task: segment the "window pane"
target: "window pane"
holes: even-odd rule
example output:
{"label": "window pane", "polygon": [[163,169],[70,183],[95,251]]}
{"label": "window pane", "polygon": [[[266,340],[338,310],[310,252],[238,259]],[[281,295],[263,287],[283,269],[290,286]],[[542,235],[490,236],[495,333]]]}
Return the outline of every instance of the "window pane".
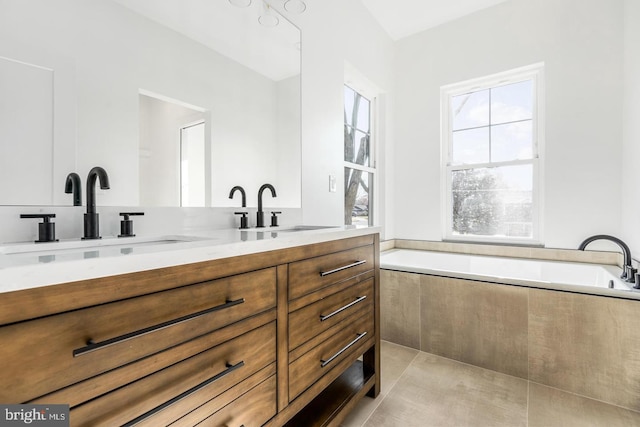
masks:
{"label": "window pane", "polygon": [[344,160],[353,163],[366,166],[369,166],[370,161],[369,150],[370,143],[369,136],[361,131],[354,130],[346,125],[345,128],[345,156]]}
{"label": "window pane", "polygon": [[455,130],[465,129],[489,125],[489,90],[484,90],[476,92],[464,94],[452,97],[451,104],[452,129]]}
{"label": "window pane", "polygon": [[532,121],[525,121],[508,124],[499,125],[491,127],[491,162],[530,159],[533,157],[532,142]]}
{"label": "window pane", "polygon": [[532,119],[533,103],[533,80],[529,80],[521,82],[502,86],[491,89],[491,124],[497,124],[511,122],[521,120]]}
{"label": "window pane", "polygon": [[452,164],[473,164],[489,162],[489,127],[457,131],[453,132],[452,139]]}
{"label": "window pane", "polygon": [[452,222],[454,235],[467,235],[532,238],[533,206],[533,165],[520,165],[491,168],[483,168],[452,171]]}
{"label": "window pane", "polygon": [[372,208],[372,201],[370,195],[372,191],[373,174],[360,170],[349,168],[345,168],[345,225],[373,225]]}
{"label": "window pane", "polygon": [[370,101],[363,97],[352,89],[347,86],[344,86],[344,91],[345,119],[345,123],[349,125],[365,132],[369,132],[370,124]]}
{"label": "window pane", "polygon": [[344,86],[344,104],[345,112],[344,110],[345,118],[345,123],[353,127],[353,117],[352,113],[354,107],[355,93],[352,89],[347,86]]}

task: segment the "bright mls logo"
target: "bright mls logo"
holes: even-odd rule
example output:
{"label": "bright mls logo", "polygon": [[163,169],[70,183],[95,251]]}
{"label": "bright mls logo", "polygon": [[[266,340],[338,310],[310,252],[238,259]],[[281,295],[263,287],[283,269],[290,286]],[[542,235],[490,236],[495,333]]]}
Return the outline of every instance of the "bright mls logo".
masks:
{"label": "bright mls logo", "polygon": [[19,405],[0,405],[0,427],[21,426],[25,425],[42,427],[69,427],[69,405]]}

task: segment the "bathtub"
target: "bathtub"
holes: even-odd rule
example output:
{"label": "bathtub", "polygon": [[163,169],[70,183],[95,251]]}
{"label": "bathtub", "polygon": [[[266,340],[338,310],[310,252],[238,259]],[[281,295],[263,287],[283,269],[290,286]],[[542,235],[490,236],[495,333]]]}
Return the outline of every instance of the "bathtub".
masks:
{"label": "bathtub", "polygon": [[[619,278],[621,271],[617,266],[568,262],[537,260],[449,253],[432,251],[401,249],[393,249],[380,253],[380,269],[474,280],[497,283],[557,290],[634,299],[640,299],[640,291],[633,289],[631,284],[627,284]],[[609,287],[613,282],[613,288]]]}

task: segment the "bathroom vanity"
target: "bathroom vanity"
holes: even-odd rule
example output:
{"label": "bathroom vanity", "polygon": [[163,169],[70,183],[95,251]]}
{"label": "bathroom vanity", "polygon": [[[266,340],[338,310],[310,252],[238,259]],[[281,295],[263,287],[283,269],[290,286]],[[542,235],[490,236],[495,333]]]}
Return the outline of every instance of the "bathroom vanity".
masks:
{"label": "bathroom vanity", "polygon": [[[376,397],[380,390],[379,279],[379,238],[376,228],[289,233],[285,238],[250,242],[217,242],[215,251],[202,244],[197,248],[165,251],[159,254],[140,256],[141,271],[130,271],[92,277],[101,260],[87,260],[87,269],[72,273],[81,279],[2,292],[0,319],[1,403],[70,404],[71,426],[98,425],[167,425],[284,426],[339,425],[351,408],[365,395]],[[173,258],[171,265],[149,267],[147,260]],[[120,264],[131,266],[137,260],[133,255]],[[38,276],[46,275],[47,266],[39,266]],[[104,262],[117,265],[117,258],[104,258]]]}

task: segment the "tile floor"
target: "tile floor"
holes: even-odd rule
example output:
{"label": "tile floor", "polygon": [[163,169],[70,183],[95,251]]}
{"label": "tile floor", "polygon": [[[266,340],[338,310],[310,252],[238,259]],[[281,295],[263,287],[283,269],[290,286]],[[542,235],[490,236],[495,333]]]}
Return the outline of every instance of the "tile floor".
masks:
{"label": "tile floor", "polygon": [[516,426],[535,427],[584,427],[588,426],[623,427],[640,426],[640,413],[586,398],[511,376],[422,352],[406,347],[383,341],[381,349],[382,355],[382,390],[378,399],[364,398],[343,423],[342,427],[427,427],[431,426],[480,427]]}

